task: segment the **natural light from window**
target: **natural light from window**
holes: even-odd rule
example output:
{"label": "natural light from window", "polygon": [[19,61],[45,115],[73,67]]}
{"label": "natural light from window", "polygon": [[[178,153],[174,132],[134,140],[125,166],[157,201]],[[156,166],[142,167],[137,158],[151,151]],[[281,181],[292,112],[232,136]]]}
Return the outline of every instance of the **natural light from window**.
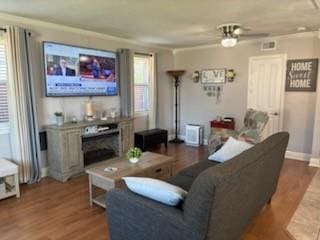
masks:
{"label": "natural light from window", "polygon": [[0,131],[8,128],[9,117],[8,104],[8,97],[7,78],[7,74],[6,55],[4,42],[0,40]]}
{"label": "natural light from window", "polygon": [[135,56],[134,59],[134,102],[135,112],[138,113],[148,112],[149,104],[149,62],[148,57],[142,56]]}

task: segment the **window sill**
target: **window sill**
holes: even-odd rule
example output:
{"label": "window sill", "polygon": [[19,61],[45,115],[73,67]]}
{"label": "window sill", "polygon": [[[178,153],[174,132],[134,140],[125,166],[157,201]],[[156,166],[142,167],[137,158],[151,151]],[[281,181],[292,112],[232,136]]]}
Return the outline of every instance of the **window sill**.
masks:
{"label": "window sill", "polygon": [[135,112],[134,115],[136,117],[141,117],[148,116],[148,111],[142,111],[144,112],[140,111],[142,112]]}

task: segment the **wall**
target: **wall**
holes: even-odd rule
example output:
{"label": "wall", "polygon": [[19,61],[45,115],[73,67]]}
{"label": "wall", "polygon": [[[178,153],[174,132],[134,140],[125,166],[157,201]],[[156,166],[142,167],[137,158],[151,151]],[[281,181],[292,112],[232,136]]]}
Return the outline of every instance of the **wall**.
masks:
{"label": "wall", "polygon": [[0,150],[0,154],[1,154],[0,158],[5,158],[10,159],[11,157],[11,147],[10,138],[9,134],[0,132],[0,146],[1,146]]}
{"label": "wall", "polygon": [[[81,119],[84,114],[84,103],[89,99],[86,97],[59,98],[47,98],[44,96],[42,56],[42,41],[49,41],[58,42],[86,47],[109,50],[115,51],[120,48],[129,48],[141,52],[153,52],[157,53],[157,70],[159,85],[159,96],[166,95],[171,88],[170,82],[165,72],[173,67],[173,55],[171,50],[142,44],[127,40],[110,37],[105,35],[57,25],[24,18],[16,17],[5,18],[0,14],[1,25],[14,25],[23,27],[27,29],[31,30],[34,41],[32,47],[33,49],[31,58],[36,89],[36,93],[38,117],[39,126],[44,129],[45,125],[54,123],[55,119],[53,115],[54,112],[64,110],[68,116],[74,115]],[[97,104],[105,109],[114,108],[119,108],[119,96],[114,97],[94,97],[93,99]],[[171,121],[161,115],[159,122],[159,127],[167,128],[171,126]],[[43,163],[43,167],[47,166],[46,158],[45,154],[41,154],[44,156]],[[159,105],[163,107],[162,98],[159,98]],[[171,107],[165,106],[160,111],[165,111]],[[0,141],[5,141],[6,136],[1,136]]]}
{"label": "wall", "polygon": [[[209,121],[215,118],[219,115],[236,117],[236,128],[241,128],[243,119],[247,106],[248,70],[249,57],[271,54],[287,54],[288,59],[305,58],[319,58],[319,38],[310,34],[311,36],[291,38],[282,38],[278,39],[277,51],[260,51],[260,42],[255,41],[240,44],[233,48],[228,49],[216,46],[217,47],[198,48],[181,50],[175,51],[175,69],[187,69],[187,75],[183,76],[181,92],[181,134],[184,135],[184,126],[188,123],[199,123],[205,125],[205,134],[209,135]],[[293,92],[289,92],[284,95],[285,100],[284,105],[284,130],[289,131],[291,135],[288,150],[295,152],[306,153],[311,153],[313,129],[314,122],[316,93]],[[237,75],[234,82],[225,84],[222,94],[221,103],[217,104],[214,98],[206,96],[200,83],[196,84],[192,82],[191,77],[192,72],[196,70],[201,70],[207,68],[230,68],[234,69]]]}

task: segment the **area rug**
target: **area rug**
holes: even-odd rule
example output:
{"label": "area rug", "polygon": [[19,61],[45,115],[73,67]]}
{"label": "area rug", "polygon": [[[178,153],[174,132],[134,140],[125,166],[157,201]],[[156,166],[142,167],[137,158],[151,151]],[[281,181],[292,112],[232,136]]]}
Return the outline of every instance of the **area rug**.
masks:
{"label": "area rug", "polygon": [[320,240],[320,170],[314,177],[303,198],[299,205],[288,226],[287,227],[287,231],[297,240]]}

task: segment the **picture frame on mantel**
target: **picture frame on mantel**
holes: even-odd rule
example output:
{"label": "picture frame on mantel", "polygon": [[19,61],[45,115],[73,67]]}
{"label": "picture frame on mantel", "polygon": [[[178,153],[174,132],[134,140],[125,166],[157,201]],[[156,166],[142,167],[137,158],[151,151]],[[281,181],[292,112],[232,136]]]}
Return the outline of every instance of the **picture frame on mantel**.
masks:
{"label": "picture frame on mantel", "polygon": [[226,81],[226,69],[224,68],[217,68],[215,69],[206,69],[201,71],[201,83],[204,84],[224,84]]}

